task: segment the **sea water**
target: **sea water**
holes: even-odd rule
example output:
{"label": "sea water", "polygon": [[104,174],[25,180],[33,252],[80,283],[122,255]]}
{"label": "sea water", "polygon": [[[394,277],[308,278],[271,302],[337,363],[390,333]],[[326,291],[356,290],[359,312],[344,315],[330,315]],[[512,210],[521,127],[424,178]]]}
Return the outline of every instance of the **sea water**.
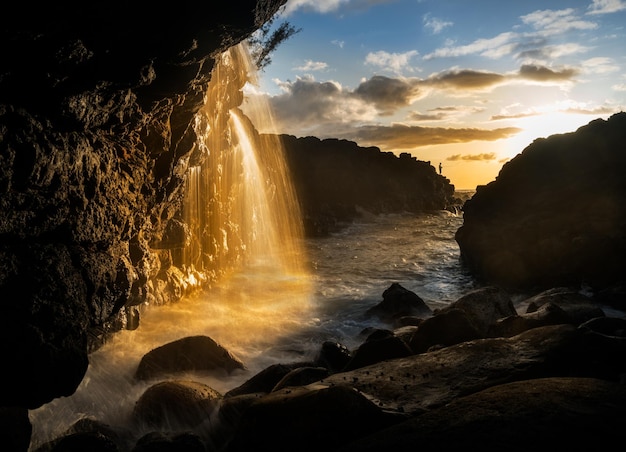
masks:
{"label": "sea water", "polygon": [[244,362],[246,369],[231,373],[192,373],[173,377],[204,382],[224,394],[270,365],[312,360],[325,340],[333,340],[354,349],[362,339],[359,335],[366,327],[390,327],[364,315],[366,310],[382,301],[382,292],[395,282],[419,295],[431,309],[443,308],[475,287],[475,282],[462,265],[454,234],[462,222],[462,216],[443,210],[417,214],[363,215],[341,230],[327,236],[304,239],[304,265],[308,270],[306,276],[278,275],[262,263],[254,264],[225,280],[169,306],[161,306],[146,310],[137,330],[120,332],[104,346],[90,355],[90,366],[84,379],[74,395],[58,399],[30,413],[33,430],[33,448],[59,435],[80,418],[89,417],[121,429],[131,424],[131,413],[137,399],[153,382],[137,382],[133,377],[141,357],[151,349],[185,336],[198,335],[210,336]]}

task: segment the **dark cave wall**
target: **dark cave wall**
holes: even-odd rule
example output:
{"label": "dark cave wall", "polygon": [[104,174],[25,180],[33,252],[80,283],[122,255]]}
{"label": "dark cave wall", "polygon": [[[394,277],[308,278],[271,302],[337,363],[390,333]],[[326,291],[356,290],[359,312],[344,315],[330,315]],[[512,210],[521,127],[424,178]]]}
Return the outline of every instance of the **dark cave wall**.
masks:
{"label": "dark cave wall", "polygon": [[100,344],[107,332],[134,324],[135,307],[146,303],[161,304],[181,297],[186,289],[181,270],[172,265],[172,252],[184,234],[172,234],[182,199],[186,166],[193,157],[195,135],[192,126],[195,114],[202,105],[216,55],[249,36],[276,12],[284,0],[242,0],[214,5],[210,2],[178,2],[165,8],[146,2],[133,2],[131,7],[120,2],[93,2],[77,6],[59,2],[36,5],[24,1],[3,13],[0,55],[0,301],[2,374],[0,405],[35,408],[59,396],[72,394],[88,366],[88,351]]}

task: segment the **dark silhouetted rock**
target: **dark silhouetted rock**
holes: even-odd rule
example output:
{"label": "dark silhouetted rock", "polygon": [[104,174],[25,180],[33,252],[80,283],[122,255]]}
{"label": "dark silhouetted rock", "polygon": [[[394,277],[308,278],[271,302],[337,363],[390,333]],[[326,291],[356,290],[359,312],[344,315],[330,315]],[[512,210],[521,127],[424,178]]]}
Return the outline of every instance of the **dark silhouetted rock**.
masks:
{"label": "dark silhouetted rock", "polygon": [[298,138],[287,135],[280,135],[303,211],[307,233],[311,235],[324,235],[359,216],[361,209],[373,213],[408,212],[421,212],[431,210],[443,210],[455,203],[453,186],[448,179],[438,174],[430,162],[420,161],[406,153],[397,156],[390,152],[383,152],[377,147],[361,147],[352,141],[333,139],[321,140],[315,137]]}
{"label": "dark silhouetted rock", "polygon": [[332,373],[342,370],[351,359],[351,351],[346,346],[334,341],[324,341],[318,354],[315,360],[316,364],[327,368]]}
{"label": "dark silhouetted rock", "polygon": [[496,322],[499,319],[517,314],[516,310],[509,295],[504,291],[496,287],[485,287],[473,290],[462,296],[445,308],[437,312],[440,313],[447,311],[445,310],[460,309],[465,313],[469,321],[482,337],[488,337],[490,329]]}
{"label": "dark silhouetted rock", "polygon": [[206,448],[204,443],[199,436],[191,432],[186,432],[174,434],[167,434],[160,432],[152,432],[141,437],[137,442],[131,452],[211,452]]}
{"label": "dark silhouetted rock", "polygon": [[385,360],[405,357],[414,353],[411,349],[401,338],[397,337],[392,335],[376,339],[369,339],[358,347],[352,354],[352,358],[343,371],[347,371],[359,368]]}
{"label": "dark silhouetted rock", "polygon": [[605,315],[604,311],[590,298],[577,291],[566,288],[553,288],[542,292],[524,301],[528,304],[527,312],[532,313],[548,302],[556,305],[566,312],[571,319],[572,324],[578,325],[588,320]]}
{"label": "dark silhouetted rock", "polygon": [[292,370],[280,380],[272,390],[272,392],[291,386],[303,386],[320,380],[331,374],[328,369],[324,367],[314,367],[304,366]]}
{"label": "dark silhouetted rock", "polygon": [[287,365],[279,363],[271,365],[256,374],[239,386],[230,390],[223,395],[226,398],[245,394],[264,393],[270,393],[279,381],[295,368],[305,365],[301,363]]}
{"label": "dark silhouetted rock", "polygon": [[392,283],[390,287],[383,292],[383,301],[372,307],[366,311],[366,315],[375,316],[386,322],[392,323],[397,319],[408,316],[428,316],[432,315],[432,311],[419,295],[405,288],[398,283]]}
{"label": "dark silhouetted rock", "polygon": [[306,452],[335,449],[339,446],[364,435],[390,425],[392,420],[374,403],[355,389],[340,385],[317,389],[308,387],[286,388],[259,399],[253,403],[244,411],[233,437],[226,450],[230,452],[257,450],[265,450],[278,452],[296,450]]}
{"label": "dark silhouetted rock", "polygon": [[546,289],[559,286],[579,286],[586,284],[597,290],[622,282],[626,279],[626,211],[622,206],[626,197],[626,155],[623,148],[626,141],[626,112],[612,115],[608,120],[597,119],[571,133],[555,135],[536,140],[510,161],[504,165],[494,182],[478,187],[474,196],[463,205],[463,226],[455,233],[463,261],[471,271],[485,282],[517,289]]}
{"label": "dark silhouetted rock", "polygon": [[0,407],[0,448],[9,451],[27,451],[31,440],[32,428],[27,409],[16,407]]}
{"label": "dark silhouetted rock", "polygon": [[191,371],[212,371],[229,373],[237,369],[245,369],[243,362],[208,336],[191,336],[168,343],[152,350],[142,357],[135,374],[135,378],[139,380],[147,380],[173,373]]}
{"label": "dark silhouetted rock", "polygon": [[572,317],[556,304],[550,303],[546,303],[536,310],[536,311],[519,315],[512,315],[504,318],[498,319],[494,325],[492,325],[489,331],[489,336],[494,337],[512,337],[530,329],[543,326],[563,324],[574,324]]}
{"label": "dark silhouetted rock", "polygon": [[484,337],[474,326],[469,319],[467,314],[462,309],[450,309],[426,319],[420,324],[412,335],[409,344],[414,353],[422,353],[428,351],[431,347],[438,346],[448,346],[479,338]]}

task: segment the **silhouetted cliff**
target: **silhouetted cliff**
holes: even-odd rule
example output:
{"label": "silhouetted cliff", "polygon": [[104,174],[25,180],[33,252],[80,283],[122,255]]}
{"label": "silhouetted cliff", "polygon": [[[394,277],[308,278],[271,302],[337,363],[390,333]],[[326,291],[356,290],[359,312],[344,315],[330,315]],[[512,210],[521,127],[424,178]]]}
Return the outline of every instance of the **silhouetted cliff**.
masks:
{"label": "silhouetted cliff", "polygon": [[352,141],[310,137],[298,138],[287,135],[281,135],[285,150],[305,219],[305,227],[308,234],[324,234],[341,223],[350,221],[359,215],[360,209],[373,213],[414,212],[446,209],[453,203],[454,187],[449,180],[438,174],[430,162],[420,161],[406,153],[397,156],[390,152],[382,152],[378,147],[361,147]]}
{"label": "silhouetted cliff", "polygon": [[474,273],[486,281],[516,288],[545,288],[560,285],[587,285],[599,289],[626,281],[626,211],[623,204],[626,196],[626,113],[618,113],[606,120],[596,119],[575,132],[538,139],[503,167],[495,181],[478,189],[475,195],[464,206],[464,223],[456,235],[463,259]]}

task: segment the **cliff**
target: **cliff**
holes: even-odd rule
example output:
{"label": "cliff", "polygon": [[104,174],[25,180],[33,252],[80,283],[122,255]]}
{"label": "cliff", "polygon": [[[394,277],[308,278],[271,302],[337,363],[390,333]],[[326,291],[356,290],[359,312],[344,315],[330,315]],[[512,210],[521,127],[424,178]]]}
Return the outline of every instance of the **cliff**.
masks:
{"label": "cliff", "polygon": [[626,113],[618,113],[605,120],[595,120],[574,132],[537,139],[503,167],[495,181],[478,188],[476,193],[463,207],[464,221],[456,236],[463,260],[473,272],[485,281],[517,289],[546,288],[560,285],[585,286],[600,290],[625,282],[626,254],[626,212],[624,208],[626,191]]}
{"label": "cliff", "polygon": [[287,160],[304,215],[306,232],[310,235],[322,235],[357,217],[362,210],[372,213],[415,212],[446,209],[454,204],[454,187],[449,180],[438,174],[430,162],[420,161],[406,153],[397,156],[390,152],[382,152],[378,147],[361,147],[352,141],[311,137],[298,138],[288,135],[281,135]]}
{"label": "cliff", "polygon": [[139,306],[145,303],[159,304],[181,296],[187,288],[164,243],[177,237],[165,234],[175,228],[184,186],[184,175],[196,142],[192,121],[201,106],[217,55],[246,38],[271,18],[285,0],[242,0],[219,4],[185,1],[163,7],[150,2],[87,2],[79,4],[66,2],[19,2],[2,14],[0,61],[0,291],[2,295],[0,341],[3,368],[0,397],[0,406],[37,407],[57,397],[72,394],[87,370],[89,349],[97,346],[109,330],[133,327]]}

